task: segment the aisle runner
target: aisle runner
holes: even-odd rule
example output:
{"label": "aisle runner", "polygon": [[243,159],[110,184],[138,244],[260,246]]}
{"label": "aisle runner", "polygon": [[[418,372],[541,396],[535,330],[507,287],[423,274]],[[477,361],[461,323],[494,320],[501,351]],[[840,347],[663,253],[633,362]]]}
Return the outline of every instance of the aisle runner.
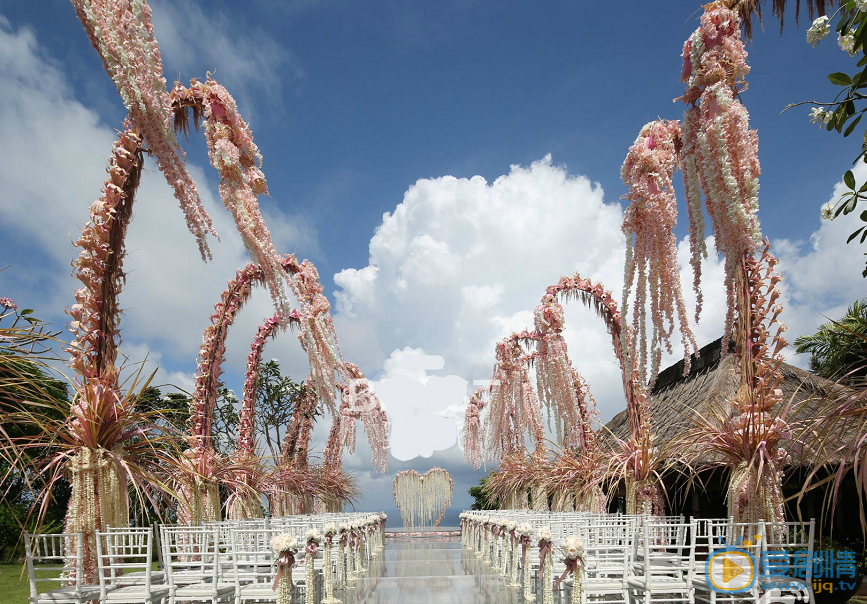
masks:
{"label": "aisle runner", "polygon": [[508,588],[504,579],[467,550],[462,550],[459,538],[439,535],[431,538],[388,538],[383,555],[370,561],[369,576],[358,580],[356,589],[344,592],[340,597],[344,604],[493,604],[508,603],[521,604],[522,600],[513,589]]}

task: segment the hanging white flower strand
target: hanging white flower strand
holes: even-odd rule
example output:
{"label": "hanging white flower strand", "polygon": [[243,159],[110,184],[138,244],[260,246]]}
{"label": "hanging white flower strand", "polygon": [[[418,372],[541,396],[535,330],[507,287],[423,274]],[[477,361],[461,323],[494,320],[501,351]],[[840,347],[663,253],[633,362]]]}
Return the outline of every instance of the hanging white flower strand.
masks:
{"label": "hanging white flower strand", "polygon": [[433,468],[422,476],[413,470],[408,470],[398,473],[395,477],[393,484],[393,490],[396,503],[406,527],[435,526],[439,525],[446,508],[451,504],[453,493],[454,483],[449,473],[441,468]]}

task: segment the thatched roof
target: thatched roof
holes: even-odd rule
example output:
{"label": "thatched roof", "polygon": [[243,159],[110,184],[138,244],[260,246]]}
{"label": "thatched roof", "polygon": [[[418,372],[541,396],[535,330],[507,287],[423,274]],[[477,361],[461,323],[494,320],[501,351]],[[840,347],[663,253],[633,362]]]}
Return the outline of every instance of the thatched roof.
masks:
{"label": "thatched roof", "polygon": [[[738,390],[739,380],[736,357],[731,352],[721,359],[721,339],[702,348],[692,359],[692,367],[689,375],[683,376],[684,362],[680,362],[660,372],[651,394],[653,423],[656,444],[661,450],[679,434],[694,425],[693,420],[697,414],[709,418],[731,410],[730,402]],[[791,415],[788,421],[796,421],[816,414],[820,400],[834,387],[833,382],[784,362],[781,367],[784,376],[780,387],[783,391],[783,405],[791,400],[793,408],[798,408],[798,412]],[[602,433],[610,432],[624,441],[630,436],[626,410],[616,415],[606,426]],[[809,402],[799,406],[804,400]]]}

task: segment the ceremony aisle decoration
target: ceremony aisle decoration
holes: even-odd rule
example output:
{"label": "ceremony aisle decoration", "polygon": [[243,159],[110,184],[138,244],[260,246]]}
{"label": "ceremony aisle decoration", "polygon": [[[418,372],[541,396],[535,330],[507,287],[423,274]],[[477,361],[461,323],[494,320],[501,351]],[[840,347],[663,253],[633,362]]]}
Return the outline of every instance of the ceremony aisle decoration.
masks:
{"label": "ceremony aisle decoration", "polygon": [[555,588],[558,590],[562,582],[569,574],[574,574],[574,580],[570,600],[570,604],[579,604],[582,602],[583,586],[584,548],[582,542],[578,537],[573,535],[566,538],[561,544],[560,549],[564,557],[564,561],[566,568],[559,578],[555,581]]}
{"label": "ceremony aisle decoration", "polygon": [[539,573],[539,577],[542,583],[543,593],[543,604],[553,604],[553,547],[551,529],[547,526],[543,526],[537,531],[540,564]]}
{"label": "ceremony aisle decoration", "polygon": [[350,528],[347,523],[340,523],[338,526],[338,545],[337,568],[337,573],[334,586],[338,589],[344,589],[347,585],[347,559],[346,552]]}
{"label": "ceremony aisle decoration", "polygon": [[355,523],[353,527],[355,531],[355,559],[354,572],[356,579],[361,579],[366,571],[367,569],[364,565],[363,555],[364,549],[364,540],[362,536],[364,532],[364,526],[360,523]]}
{"label": "ceremony aisle decoration", "polygon": [[454,484],[450,474],[442,468],[432,468],[423,475],[419,475],[415,470],[406,470],[398,473],[393,482],[393,491],[396,503],[402,517],[405,527],[438,526],[446,510],[452,500]]}
{"label": "ceremony aisle decoration", "polygon": [[519,537],[518,530],[518,524],[510,519],[507,526],[510,544],[510,554],[509,587],[517,589],[520,585],[517,574],[518,572],[518,549],[517,549]]}
{"label": "ceremony aisle decoration", "polygon": [[537,599],[532,589],[532,581],[530,567],[528,559],[528,552],[531,545],[532,531],[532,526],[527,523],[519,524],[516,529],[519,535],[519,541],[521,545],[521,554],[523,573],[523,598],[525,602],[532,602]]}
{"label": "ceremony aisle decoration", "polygon": [[290,534],[284,533],[273,538],[271,544],[273,550],[277,556],[276,562],[277,570],[272,587],[277,596],[276,600],[277,604],[291,604],[294,587],[292,572],[295,562],[295,557],[299,548],[298,540]]}
{"label": "ceremony aisle decoration", "polygon": [[777,320],[782,309],[776,284],[782,279],[773,268],[777,262],[762,239],[758,216],[758,178],[760,173],[757,132],[750,129],[748,113],[740,99],[749,69],[738,16],[726,2],[717,1],[705,6],[700,25],[684,44],[682,80],[687,88],[681,100],[688,105],[683,118],[683,175],[688,205],[693,259],[702,253],[704,228],[700,220],[702,200],[713,225],[716,247],[725,257],[727,304],[722,349],[726,355],[729,337],[733,337],[740,371],[740,387],[732,402],[736,415],[720,412],[718,418],[699,418],[692,443],[683,442],[688,461],[697,459],[702,449],[719,453],[731,470],[729,481],[729,513],[739,522],[752,522],[759,519],[783,521],[781,471],[786,459],[786,447],[799,446],[791,441],[782,448],[781,441],[792,438],[792,427],[786,422],[791,406],[782,404],[780,385],[781,350],[788,344],[781,335],[786,328]]}
{"label": "ceremony aisle decoration", "polygon": [[[305,538],[306,539],[305,558],[306,569],[305,586],[305,604],[316,604],[315,593],[315,571],[314,567],[319,545],[322,540],[322,535],[315,527],[307,530]],[[330,564],[330,560],[326,562]]]}
{"label": "ceremony aisle decoration", "polygon": [[337,526],[333,523],[327,523],[324,528],[324,546],[323,555],[325,563],[323,567],[325,596],[322,600],[322,604],[341,604],[341,601],[334,596],[335,582],[333,578],[333,570],[331,562],[331,554],[333,539],[337,533]]}
{"label": "ceremony aisle decoration", "polygon": [[501,539],[500,552],[500,561],[499,572],[502,577],[507,577],[508,572],[509,550],[509,537],[508,533],[509,529],[509,521],[504,518],[500,518],[500,535]]}

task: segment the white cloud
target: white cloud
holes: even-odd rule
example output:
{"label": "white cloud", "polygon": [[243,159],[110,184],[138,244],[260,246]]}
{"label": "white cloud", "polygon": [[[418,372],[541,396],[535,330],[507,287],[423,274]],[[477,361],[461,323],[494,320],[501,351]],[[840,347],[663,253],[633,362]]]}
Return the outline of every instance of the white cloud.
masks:
{"label": "white cloud", "polygon": [[248,26],[237,12],[227,13],[209,3],[207,11],[194,2],[169,2],[162,0],[152,2],[155,35],[160,45],[169,84],[179,73],[187,81],[192,77],[203,79],[208,71],[237,98],[247,120],[251,120],[262,97],[271,107],[279,109],[285,83],[296,87],[305,75],[300,62],[290,49],[261,29]]}
{"label": "white cloud", "polygon": [[[601,188],[582,176],[573,176],[547,156],[528,167],[512,166],[509,173],[488,184],[483,177],[422,179],[412,185],[394,211],[385,214],[370,243],[370,261],[365,268],[344,270],[333,277],[338,286],[336,322],[346,356],[364,361],[369,375],[380,369],[388,357],[408,347],[422,349],[445,358],[445,371],[471,381],[490,378],[495,342],[515,330],[532,327],[532,311],[547,287],[564,274],[580,273],[601,280],[616,293],[621,289],[624,240],[619,228],[623,216],[619,204],[605,204]],[[569,340],[576,364],[598,391],[597,396],[611,414],[620,409],[622,398],[609,338],[598,318],[573,303],[568,306]],[[376,340],[355,337],[355,333],[377,333]],[[458,415],[459,407],[448,411],[449,416]]]}

